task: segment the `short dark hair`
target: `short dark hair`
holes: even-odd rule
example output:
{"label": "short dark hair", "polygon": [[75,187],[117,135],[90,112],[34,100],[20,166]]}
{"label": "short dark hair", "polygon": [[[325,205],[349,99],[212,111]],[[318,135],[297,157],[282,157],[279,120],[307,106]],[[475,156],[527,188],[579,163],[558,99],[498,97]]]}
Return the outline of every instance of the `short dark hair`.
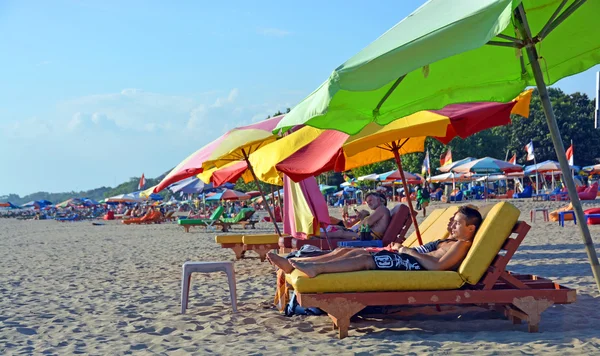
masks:
{"label": "short dark hair", "polygon": [[470,206],[466,205],[460,207],[457,213],[459,213],[463,214],[466,218],[466,222],[467,226],[471,225],[475,225],[477,231],[481,224],[483,219],[479,211],[476,209]]}

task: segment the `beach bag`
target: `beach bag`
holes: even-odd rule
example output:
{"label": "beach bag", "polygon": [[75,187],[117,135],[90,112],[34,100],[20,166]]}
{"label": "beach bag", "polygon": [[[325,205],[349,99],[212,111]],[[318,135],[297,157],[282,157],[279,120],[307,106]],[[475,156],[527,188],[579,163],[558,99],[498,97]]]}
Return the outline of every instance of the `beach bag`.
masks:
{"label": "beach bag", "polygon": [[285,311],[285,315],[289,317],[295,315],[321,315],[326,314],[321,309],[312,307],[310,308],[304,308],[299,305],[294,291],[291,298]]}

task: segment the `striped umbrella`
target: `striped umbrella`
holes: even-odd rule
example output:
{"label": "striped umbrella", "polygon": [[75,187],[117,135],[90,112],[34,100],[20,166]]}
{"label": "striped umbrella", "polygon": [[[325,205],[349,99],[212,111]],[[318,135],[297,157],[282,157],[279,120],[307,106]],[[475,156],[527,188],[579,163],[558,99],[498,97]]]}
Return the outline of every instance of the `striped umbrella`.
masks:
{"label": "striped umbrella", "polygon": [[261,147],[276,140],[276,136],[272,135],[272,131],[282,118],[283,114],[254,124],[235,128],[195,152],[180,163],[153,189],[154,193],[158,193],[170,185],[186,178],[191,177],[203,172],[205,168],[210,168],[213,166],[222,166],[234,160],[243,160],[243,152],[249,154]]}

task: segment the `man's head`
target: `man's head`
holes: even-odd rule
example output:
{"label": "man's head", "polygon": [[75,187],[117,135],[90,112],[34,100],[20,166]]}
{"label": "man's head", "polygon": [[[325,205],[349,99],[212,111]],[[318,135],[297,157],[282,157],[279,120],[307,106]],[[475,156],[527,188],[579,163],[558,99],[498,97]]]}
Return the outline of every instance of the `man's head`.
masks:
{"label": "man's head", "polygon": [[365,197],[366,202],[370,209],[374,210],[378,208],[378,207],[382,205],[385,206],[387,205],[387,201],[385,197],[380,193],[372,191],[372,192],[367,193]]}
{"label": "man's head", "polygon": [[477,230],[481,224],[483,219],[481,215],[478,210],[470,206],[461,206],[457,212],[454,216],[449,225],[449,230],[452,238],[466,238],[470,240],[474,237]]}

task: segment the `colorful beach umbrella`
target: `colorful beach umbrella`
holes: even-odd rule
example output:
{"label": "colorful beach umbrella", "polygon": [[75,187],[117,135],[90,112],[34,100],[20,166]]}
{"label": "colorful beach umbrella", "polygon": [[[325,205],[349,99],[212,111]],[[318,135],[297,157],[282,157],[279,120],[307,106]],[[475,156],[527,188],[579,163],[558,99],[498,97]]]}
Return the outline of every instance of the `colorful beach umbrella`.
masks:
{"label": "colorful beach umbrella", "polygon": [[203,172],[204,167],[206,167],[205,163],[210,162],[209,167],[213,165],[222,166],[237,158],[243,158],[238,155],[242,152],[250,153],[268,143],[276,140],[276,136],[272,135],[272,131],[283,116],[281,115],[254,124],[241,127],[234,128],[212,142],[195,152],[180,163],[153,189],[156,194],[170,185],[186,178],[191,177]]}
{"label": "colorful beach umbrella", "polygon": [[470,181],[471,179],[471,175],[469,174],[457,173],[451,172],[447,172],[449,173],[438,174],[440,175],[431,176],[428,181],[435,182],[457,182]]}
{"label": "colorful beach umbrella", "polygon": [[[510,123],[510,113],[528,116],[531,91],[526,91],[509,103],[475,103],[452,105],[439,111],[422,111],[392,122],[383,127],[373,123],[368,125],[359,133],[351,136],[339,131],[318,129],[308,126],[300,129],[267,146],[250,156],[249,164],[255,167],[254,171],[260,180],[267,181],[277,179],[279,172],[283,172],[293,180],[298,181],[327,171],[334,170],[339,172],[392,158],[396,161],[405,190],[408,191],[407,180],[403,175],[401,155],[424,151],[425,140],[429,135],[445,142],[457,136],[466,137],[486,128]],[[418,240],[421,241],[416,219],[412,213],[413,222]],[[407,198],[409,208],[413,213],[412,202]]]}
{"label": "colorful beach umbrella", "polygon": [[[588,69],[600,62],[600,28],[597,24],[597,16],[600,12],[600,0],[489,0],[467,1],[430,0],[335,70],[323,84],[289,112],[276,129],[280,130],[303,124],[325,129],[334,129],[354,134],[372,122],[384,125],[397,118],[425,109],[436,109],[451,103],[507,100],[528,86],[535,86],[538,90],[550,133],[577,220],[585,221],[584,213],[571,175],[560,132],[546,87],[561,79]],[[600,290],[600,266],[587,224],[579,224],[596,283]]]}
{"label": "colorful beach umbrella", "polygon": [[19,207],[15,205],[10,202],[0,202],[0,207],[4,208],[13,209],[18,209]]}
{"label": "colorful beach umbrella", "polygon": [[213,194],[214,195],[207,195],[206,201],[207,200],[226,200],[230,201],[237,200],[247,200],[251,198],[251,196],[239,191],[228,189],[227,189],[222,192]]}
{"label": "colorful beach umbrella", "polygon": [[202,192],[204,190],[205,184],[203,181],[196,177],[190,177],[169,186],[168,189],[173,193],[181,192],[185,194],[194,194]]}
{"label": "colorful beach umbrella", "polygon": [[524,170],[522,166],[512,164],[508,162],[488,157],[483,158],[474,160],[475,161],[468,162],[453,168],[453,172],[466,174],[467,173],[484,174],[488,175],[490,174],[505,173],[520,172]]}
{"label": "colorful beach umbrella", "polygon": [[596,165],[583,167],[582,169],[585,173],[590,174],[600,174],[600,164],[598,164]]}
{"label": "colorful beach umbrella", "polygon": [[280,172],[285,174],[295,181],[300,181],[308,177],[332,170],[341,172],[373,163],[395,158],[394,149],[401,155],[416,152],[423,152],[426,137],[430,136],[444,141],[458,136],[464,138],[477,132],[482,129],[510,123],[510,113],[528,117],[531,91],[526,91],[509,103],[478,103],[451,105],[442,110],[452,116],[444,116],[434,111],[423,111],[395,121],[383,127],[373,124],[368,126],[358,134],[353,136],[334,130],[323,130],[311,127],[304,127],[266,146],[249,157],[258,178],[263,181],[274,184],[280,181]]}
{"label": "colorful beach umbrella", "polygon": [[[547,160],[547,161],[542,162],[532,165],[526,166],[524,169],[525,175],[540,173],[555,172],[561,173],[560,163],[556,161]],[[570,169],[575,169],[572,165]]]}
{"label": "colorful beach umbrella", "polygon": [[[201,178],[205,183],[212,182],[234,182],[245,173],[244,179],[247,183],[250,177],[257,182],[259,192],[264,196],[252,169],[248,162],[249,155],[260,148],[278,139],[272,132],[284,115],[280,115],[254,124],[233,129],[193,154],[181,163],[164,178],[154,191],[158,192],[173,183],[185,178],[202,173],[206,170],[213,169],[208,177]],[[266,206],[267,211],[273,222],[276,232],[281,235],[270,207]],[[246,165],[242,171],[237,169],[243,167],[237,163]],[[227,176],[220,179],[219,174]]]}
{"label": "colorful beach umbrella", "polygon": [[447,164],[436,169],[438,170],[445,173],[449,172],[455,167],[472,161],[476,159],[472,157],[468,157],[458,161]]}
{"label": "colorful beach umbrella", "polygon": [[[380,175],[378,180],[385,181],[393,181],[402,180],[402,176],[399,171],[400,170],[394,170],[396,171],[391,171]],[[406,171],[404,171],[404,178],[407,180],[408,184],[419,184],[421,181],[420,177],[416,175]]]}

